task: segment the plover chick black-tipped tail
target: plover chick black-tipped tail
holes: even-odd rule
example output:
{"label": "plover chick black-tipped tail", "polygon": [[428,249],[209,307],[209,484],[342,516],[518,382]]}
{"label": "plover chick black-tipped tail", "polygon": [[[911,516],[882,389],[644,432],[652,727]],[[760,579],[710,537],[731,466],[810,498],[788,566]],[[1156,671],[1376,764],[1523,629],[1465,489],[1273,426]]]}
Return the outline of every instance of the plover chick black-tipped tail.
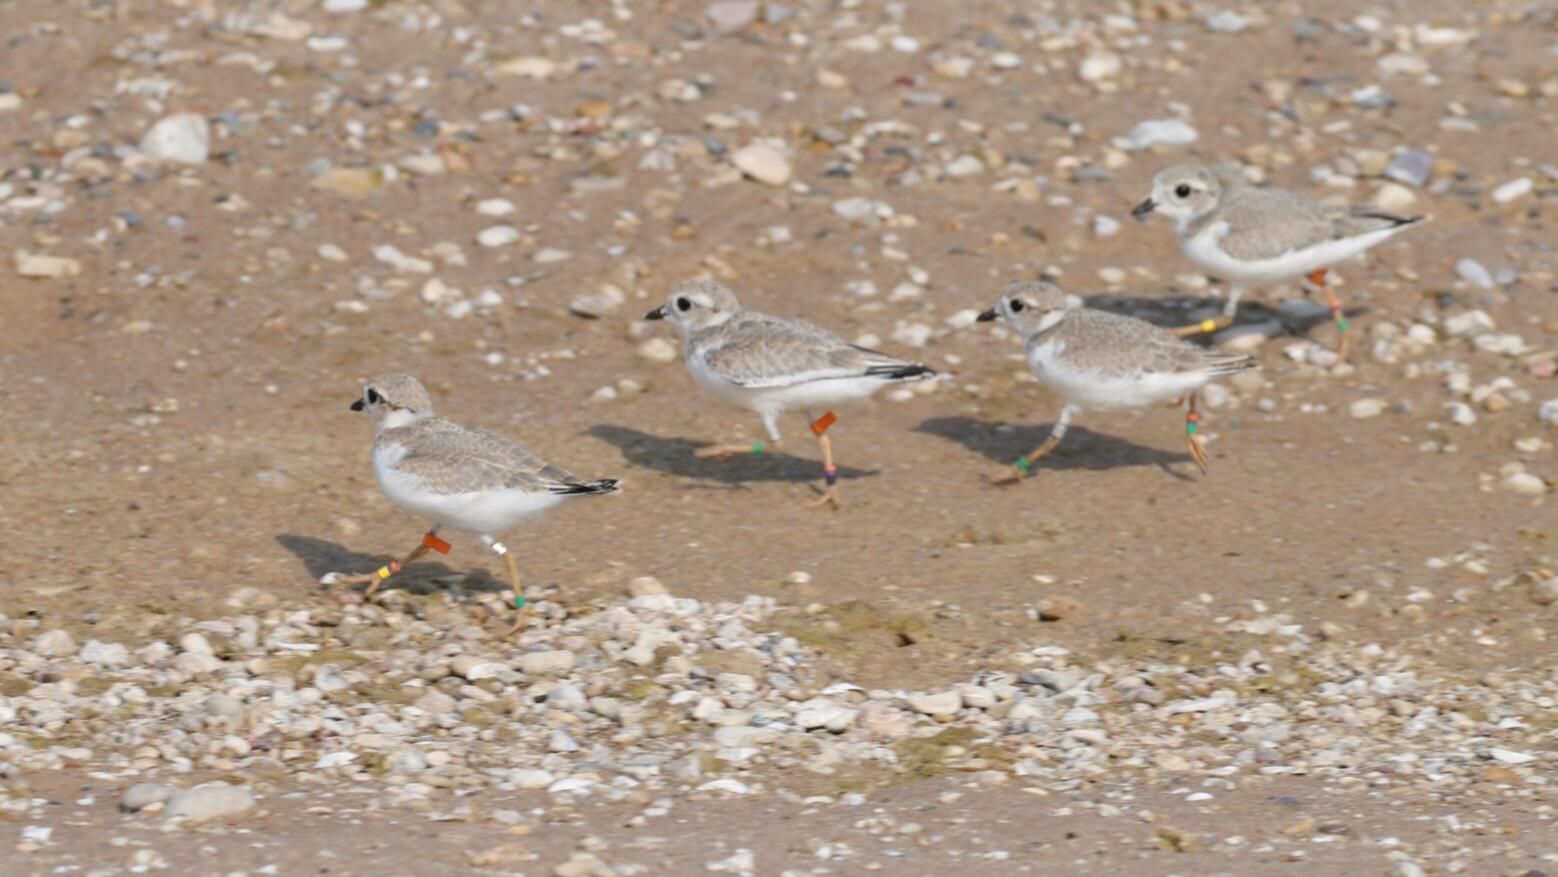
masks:
{"label": "plover chick black-tipped tail", "polygon": [[613,493],[617,491],[619,483],[618,479],[602,479],[598,480],[559,485],[552,487],[549,492],[560,495],[596,495]]}

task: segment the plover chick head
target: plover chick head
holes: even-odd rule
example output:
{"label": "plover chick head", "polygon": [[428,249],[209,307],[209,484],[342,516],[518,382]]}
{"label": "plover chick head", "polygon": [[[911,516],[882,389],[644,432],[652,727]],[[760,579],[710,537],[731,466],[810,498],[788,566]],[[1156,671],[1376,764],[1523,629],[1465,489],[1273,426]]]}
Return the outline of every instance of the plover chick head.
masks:
{"label": "plover chick head", "polygon": [[1025,338],[1052,326],[1064,316],[1065,312],[1083,305],[1080,297],[1068,294],[1048,280],[1014,282],[1005,287],[997,304],[979,315],[978,320],[984,322],[999,320],[1013,327]]}
{"label": "plover chick head", "polygon": [[1143,220],[1149,213],[1158,212],[1174,220],[1177,226],[1182,228],[1216,210],[1220,203],[1225,186],[1223,181],[1213,169],[1199,165],[1180,165],[1163,170],[1154,178],[1151,195],[1133,208],[1132,215]]}
{"label": "plover chick head", "polygon": [[427,390],[416,378],[406,374],[390,373],[376,376],[368,381],[361,397],[351,404],[351,410],[368,412],[377,428],[382,429],[399,427],[434,415],[433,406]]}
{"label": "plover chick head", "polygon": [[672,288],[665,304],[646,314],[645,319],[652,320],[666,319],[675,325],[685,334],[725,322],[741,310],[741,306],[732,291],[724,285],[709,279],[699,278],[681,282]]}

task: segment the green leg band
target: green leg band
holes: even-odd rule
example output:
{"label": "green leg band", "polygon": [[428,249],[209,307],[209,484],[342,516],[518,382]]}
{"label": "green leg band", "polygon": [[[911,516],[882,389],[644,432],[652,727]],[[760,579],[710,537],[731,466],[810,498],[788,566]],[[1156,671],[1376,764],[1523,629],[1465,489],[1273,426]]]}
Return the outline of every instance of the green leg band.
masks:
{"label": "green leg band", "polygon": [[1191,422],[1186,424],[1186,431],[1187,435],[1194,435],[1197,431],[1198,426],[1195,422]]}
{"label": "green leg band", "polygon": [[751,451],[753,455],[761,455],[765,449],[765,445],[759,441],[753,444]]}
{"label": "green leg band", "polygon": [[514,602],[515,609],[523,609],[527,603],[526,598],[521,595],[516,595]]}
{"label": "green leg band", "polygon": [[1338,331],[1344,333],[1349,330],[1349,320],[1345,319],[1339,319],[1336,324]]}
{"label": "green leg band", "polygon": [[1031,464],[1027,457],[1020,457],[1013,464],[1015,468],[1022,472],[1026,472],[1030,469]]}

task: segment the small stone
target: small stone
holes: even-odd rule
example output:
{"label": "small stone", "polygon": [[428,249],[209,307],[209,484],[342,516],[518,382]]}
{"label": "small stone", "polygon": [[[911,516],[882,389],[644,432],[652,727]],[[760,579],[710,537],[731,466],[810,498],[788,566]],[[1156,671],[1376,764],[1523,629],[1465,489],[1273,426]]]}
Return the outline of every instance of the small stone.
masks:
{"label": "small stone", "polygon": [[1504,477],[1502,485],[1506,490],[1520,495],[1537,496],[1545,495],[1547,491],[1547,485],[1543,479],[1531,473],[1522,471],[1518,472],[1512,472]]}
{"label": "small stone", "polygon": [[1433,159],[1427,152],[1415,149],[1406,149],[1398,153],[1387,165],[1384,171],[1384,176],[1399,183],[1416,188],[1421,188],[1427,185],[1431,178],[1433,166]]}
{"label": "small stone", "polygon": [[242,813],[256,806],[256,801],[252,792],[248,787],[231,785],[224,783],[206,783],[176,794],[167,801],[165,813],[167,819],[198,823]]}
{"label": "small stone", "polygon": [[668,590],[662,582],[653,576],[638,576],[629,581],[628,592],[631,597],[639,597],[651,595],[668,594]]}
{"label": "small stone", "polygon": [[359,199],[366,197],[383,185],[385,178],[377,171],[365,168],[335,168],[324,172],[314,177],[309,184],[310,188],[331,192],[348,198]]}
{"label": "small stone", "polygon": [[479,215],[495,217],[513,214],[517,209],[512,202],[504,198],[491,198],[479,201],[476,206],[476,210]]}
{"label": "small stone", "polygon": [[985,165],[980,159],[974,156],[965,154],[960,156],[947,164],[944,170],[947,176],[954,178],[960,178],[972,176],[981,173],[985,170]]}
{"label": "small stone", "polygon": [[122,811],[129,813],[137,812],[151,805],[166,802],[181,791],[174,785],[147,782],[135,784],[125,791],[118,805]]}
{"label": "small stone", "polygon": [[495,71],[502,75],[510,75],[536,79],[547,79],[557,71],[558,65],[549,59],[538,57],[521,56],[504,61],[496,66]]}
{"label": "small stone", "polygon": [[484,679],[495,678],[508,669],[506,664],[493,661],[485,661],[469,655],[460,655],[451,660],[450,669],[453,674],[469,681],[478,681]]}
{"label": "small stone", "polygon": [[1248,21],[1244,16],[1233,10],[1220,10],[1207,17],[1205,21],[1207,28],[1215,32],[1234,34],[1243,32],[1248,27]]}
{"label": "small stone", "polygon": [[457,701],[451,696],[441,691],[434,689],[428,691],[415,701],[413,705],[431,715],[440,715],[453,713],[457,706]]}
{"label": "small stone", "polygon": [[1496,330],[1496,325],[1491,316],[1481,309],[1474,309],[1452,315],[1444,320],[1444,331],[1452,337],[1469,338]]}
{"label": "small stone", "polygon": [[1168,120],[1151,120],[1140,123],[1126,136],[1114,138],[1114,144],[1117,148],[1129,151],[1142,151],[1156,145],[1185,145],[1196,142],[1199,138],[1197,130],[1181,120],[1170,119]]}
{"label": "small stone", "polygon": [[477,234],[476,241],[482,246],[490,248],[502,247],[518,241],[520,237],[518,230],[508,225],[495,225],[484,229]]}
{"label": "small stone", "polygon": [[552,752],[577,752],[582,747],[566,731],[559,729],[552,732],[548,742],[548,750]]}
{"label": "small stone", "polygon": [[569,310],[574,315],[591,319],[596,319],[610,315],[620,309],[626,300],[625,295],[621,289],[614,285],[607,283],[595,292],[579,294],[570,301]]}
{"label": "small stone", "polygon": [[1382,210],[1394,212],[1405,212],[1414,206],[1418,200],[1416,194],[1409,188],[1396,182],[1386,182],[1379,188],[1373,199],[1373,204]]}
{"label": "small stone", "polygon": [[1526,753],[1499,748],[1493,748],[1488,752],[1493,759],[1503,764],[1518,765],[1527,764],[1535,760],[1535,756]]}
{"label": "small stone", "polygon": [[59,629],[51,629],[37,636],[33,642],[32,651],[42,657],[49,658],[61,658],[73,655],[77,652],[77,646],[73,638],[67,631]]}
{"label": "small stone", "polygon": [[655,337],[645,341],[638,346],[636,352],[639,357],[652,362],[663,363],[671,362],[679,358],[680,352],[673,343],[663,337]]}
{"label": "small stone", "polygon": [[930,716],[947,715],[953,715],[962,707],[963,701],[961,694],[954,690],[936,693],[911,695],[908,699],[909,706],[917,712]]}
{"label": "small stone", "polygon": [[1507,204],[1529,195],[1534,189],[1534,182],[1528,177],[1521,177],[1503,184],[1494,190],[1491,197],[1496,203]]}
{"label": "small stone", "polygon": [[527,675],[562,675],[573,669],[577,662],[577,656],[570,650],[549,650],[528,653],[521,656],[518,663],[519,669]]}
{"label": "small stone", "polygon": [[32,253],[22,250],[18,250],[13,253],[16,272],[22,277],[38,279],[54,279],[67,276],[75,276],[81,273],[80,263],[74,258]]}
{"label": "small stone", "polygon": [[743,173],[757,181],[772,186],[782,186],[790,180],[792,172],[791,164],[781,151],[766,143],[755,142],[736,151],[731,157],[732,164]]}
{"label": "small stone", "polygon": [[166,117],[155,123],[145,134],[139,144],[140,152],[156,158],[186,164],[201,164],[207,160],[210,146],[210,135],[209,124],[203,116],[191,113],[182,113]]}
{"label": "small stone", "polygon": [[704,13],[720,32],[730,33],[744,28],[753,22],[758,14],[759,6],[757,0],[719,0],[708,7]]}
{"label": "small stone", "polygon": [[1086,57],[1078,68],[1078,76],[1086,82],[1096,82],[1116,76],[1122,68],[1122,60],[1118,55],[1106,52],[1092,54]]}
{"label": "small stone", "polygon": [[1386,401],[1376,398],[1365,398],[1356,400],[1349,405],[1349,416],[1358,419],[1373,418],[1381,415],[1386,410]]}
{"label": "small stone", "polygon": [[1550,606],[1558,603],[1558,575],[1532,585],[1531,592],[1531,600],[1541,606]]}

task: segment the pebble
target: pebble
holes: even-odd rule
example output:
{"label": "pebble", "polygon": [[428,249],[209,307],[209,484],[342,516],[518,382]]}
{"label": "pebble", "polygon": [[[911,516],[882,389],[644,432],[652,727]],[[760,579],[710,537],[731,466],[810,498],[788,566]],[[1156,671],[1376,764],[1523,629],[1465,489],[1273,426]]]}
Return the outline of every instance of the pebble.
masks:
{"label": "pebble", "polygon": [[626,298],[622,290],[613,284],[605,284],[598,291],[577,295],[570,301],[569,312],[577,316],[594,319],[604,317],[616,312],[624,305]]}
{"label": "pebble", "polygon": [[548,650],[523,654],[518,661],[518,668],[527,675],[535,676],[562,675],[573,669],[577,662],[577,657],[573,652],[566,650]]}
{"label": "pebble", "polygon": [[1096,82],[1115,77],[1122,69],[1122,60],[1117,54],[1107,52],[1093,53],[1086,57],[1078,68],[1078,76],[1085,81]]}
{"label": "pebble", "polygon": [[1187,123],[1176,119],[1146,121],[1139,124],[1125,137],[1116,137],[1113,142],[1116,147],[1128,151],[1141,151],[1157,145],[1178,146],[1196,142],[1199,138],[1199,132]]}
{"label": "pebble", "polygon": [[129,813],[137,812],[151,805],[163,803],[174,797],[180,790],[175,786],[160,783],[144,782],[133,785],[125,791],[120,800],[119,806],[122,811]]}
{"label": "pebble", "polygon": [[165,817],[169,820],[181,820],[191,823],[199,823],[235,815],[253,809],[257,803],[252,791],[248,787],[217,783],[206,783],[178,793],[166,800]]}
{"label": "pebble", "polygon": [[205,117],[191,113],[180,113],[160,119],[148,129],[140,141],[139,148],[142,153],[156,158],[174,162],[195,165],[204,163],[208,158],[210,146],[210,129]]}
{"label": "pebble", "polygon": [[705,13],[711,22],[722,32],[733,32],[746,27],[756,19],[759,7],[757,0],[720,0],[708,7]]}
{"label": "pebble", "polygon": [[1521,177],[1502,184],[1492,192],[1492,199],[1499,204],[1507,204],[1531,194],[1534,189],[1534,181],[1528,177]]}
{"label": "pebble", "polygon": [[1427,152],[1415,149],[1406,149],[1399,152],[1387,165],[1384,171],[1386,177],[1399,183],[1416,188],[1422,188],[1428,184],[1431,178],[1433,167],[1433,159]]}
{"label": "pebble", "polygon": [[789,182],[792,174],[791,163],[781,151],[766,143],[756,142],[743,147],[732,154],[731,161],[734,166],[747,176],[761,183],[772,186],[782,186]]}
{"label": "pebble", "polygon": [[22,277],[37,279],[54,279],[62,277],[79,275],[81,271],[80,263],[75,258],[33,253],[18,249],[14,254],[15,271]]}
{"label": "pebble", "polygon": [[479,232],[476,237],[477,243],[484,247],[493,248],[506,246],[519,240],[521,234],[512,226],[500,224],[488,227]]}
{"label": "pebble", "polygon": [[1373,418],[1381,415],[1386,410],[1386,401],[1376,398],[1365,398],[1356,400],[1350,404],[1348,410],[1351,417],[1358,419]]}
{"label": "pebble", "polygon": [[919,713],[933,716],[955,714],[962,706],[962,696],[956,691],[944,691],[944,692],[921,694],[911,696],[908,701],[910,707]]}
{"label": "pebble", "polygon": [[640,343],[636,349],[636,353],[639,358],[658,363],[667,363],[680,359],[681,353],[674,343],[662,337],[654,337]]}

